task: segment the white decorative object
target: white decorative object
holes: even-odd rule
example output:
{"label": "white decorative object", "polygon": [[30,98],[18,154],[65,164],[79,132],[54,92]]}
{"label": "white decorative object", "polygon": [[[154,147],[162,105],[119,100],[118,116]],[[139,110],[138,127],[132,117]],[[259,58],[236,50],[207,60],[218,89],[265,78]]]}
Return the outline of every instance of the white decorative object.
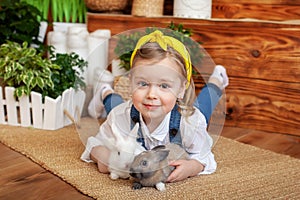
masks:
{"label": "white decorative object", "polygon": [[44,21],[42,21],[40,22],[39,33],[38,39],[40,42],[44,42],[44,41],[46,35],[48,24],[48,22]]}
{"label": "white decorative object", "polygon": [[31,126],[35,128],[49,130],[55,130],[74,123],[70,119],[70,115],[76,122],[80,119],[85,99],[85,94],[82,90],[76,91],[72,88],[64,91],[62,95],[55,99],[49,97],[45,97],[45,103],[42,103],[42,96],[40,93],[32,92],[30,93],[30,97],[25,95],[18,100],[20,101],[16,101],[14,95],[15,88],[11,87],[5,87],[5,99],[3,96],[2,87],[0,87],[0,124],[4,124],[16,126],[30,127]]}
{"label": "white decorative object", "polygon": [[89,34],[86,27],[83,27],[71,26],[68,28],[67,37],[67,41],[68,53],[74,52],[76,53],[82,58],[86,60],[87,59],[88,51],[88,45],[87,41]]}
{"label": "white decorative object", "polygon": [[174,10],[173,8],[174,16],[177,17],[189,18],[206,19],[210,19],[211,17],[212,0],[174,0]]}
{"label": "white decorative object", "polygon": [[[71,26],[68,28],[67,37],[67,51],[68,53],[72,53],[73,52],[77,54],[83,59],[87,61],[88,51],[88,45],[87,41],[89,33],[88,32],[86,27],[83,27]],[[84,82],[87,83],[88,75],[87,69],[81,74],[84,78]]]}
{"label": "white decorative object", "polygon": [[95,31],[91,33],[88,32],[86,24],[76,23],[68,23],[54,22],[54,26],[53,31],[49,32],[47,36],[47,44],[54,46],[56,53],[69,53],[74,52],[80,56],[83,59],[88,62],[88,66],[82,75],[87,86],[93,85],[93,78],[96,67],[102,70],[108,68],[108,53],[109,39],[111,36],[110,30],[106,29],[100,29]]}
{"label": "white decorative object", "polygon": [[88,51],[89,51],[87,59],[88,63],[88,67],[87,84],[89,85],[93,84],[93,79],[94,73],[96,68],[102,69],[106,69],[108,66],[108,54],[109,38],[111,37],[111,33],[110,30],[106,29],[102,30],[103,29],[99,29],[89,34],[88,39]]}
{"label": "white decorative object", "polygon": [[54,51],[57,53],[66,53],[67,51],[67,36],[65,32],[61,31],[49,31],[47,37],[47,43],[48,45],[52,45],[55,49]]}
{"label": "white decorative object", "polygon": [[70,50],[68,42],[70,42],[71,46],[73,47],[72,41],[68,40],[68,35],[70,30],[71,30],[71,34],[75,34],[77,32],[83,31],[87,32],[87,25],[82,23],[71,23],[57,22],[53,22],[53,31],[48,32],[47,39],[47,44],[55,47],[55,52],[58,53],[67,53],[73,50],[73,49]]}
{"label": "white decorative object", "polygon": [[54,32],[58,31],[67,33],[70,26],[71,27],[78,27],[85,28],[88,26],[84,23],[76,23],[60,22],[53,22],[53,30]]}

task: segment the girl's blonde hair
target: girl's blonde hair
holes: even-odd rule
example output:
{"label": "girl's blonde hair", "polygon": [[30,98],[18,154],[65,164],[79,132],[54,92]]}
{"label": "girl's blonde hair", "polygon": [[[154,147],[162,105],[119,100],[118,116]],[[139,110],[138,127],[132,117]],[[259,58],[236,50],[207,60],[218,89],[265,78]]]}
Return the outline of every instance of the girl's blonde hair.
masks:
{"label": "girl's blonde hair", "polygon": [[[182,75],[185,77],[187,77],[185,62],[181,55],[175,50],[172,47],[168,46],[166,51],[160,47],[160,45],[155,42],[148,42],[141,46],[137,51],[132,61],[132,68],[134,68],[136,62],[140,60],[148,60],[154,64],[159,62],[167,57],[173,59],[178,66],[180,67]],[[195,91],[194,84],[192,78],[191,78],[189,86],[185,88],[184,97],[181,99],[177,99],[177,102],[181,115],[186,117],[190,116],[194,113],[194,109],[195,110],[193,106],[195,98]]]}

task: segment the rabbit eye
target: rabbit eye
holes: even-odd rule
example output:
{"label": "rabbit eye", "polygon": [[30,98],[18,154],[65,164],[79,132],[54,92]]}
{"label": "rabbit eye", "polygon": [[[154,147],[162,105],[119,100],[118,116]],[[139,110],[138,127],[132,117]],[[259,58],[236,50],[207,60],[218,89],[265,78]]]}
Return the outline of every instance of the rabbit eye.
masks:
{"label": "rabbit eye", "polygon": [[148,162],[146,160],[142,160],[144,161],[141,161],[141,165],[144,167],[148,165]]}
{"label": "rabbit eye", "polygon": [[120,155],[120,152],[118,150],[118,155]]}

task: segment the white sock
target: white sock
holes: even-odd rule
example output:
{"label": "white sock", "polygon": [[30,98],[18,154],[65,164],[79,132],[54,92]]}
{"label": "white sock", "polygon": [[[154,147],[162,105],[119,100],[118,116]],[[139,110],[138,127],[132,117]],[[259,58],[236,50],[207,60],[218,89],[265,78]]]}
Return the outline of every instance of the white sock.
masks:
{"label": "white sock", "polygon": [[91,117],[96,119],[100,117],[102,113],[104,108],[103,104],[101,100],[101,92],[102,91],[98,90],[93,97],[88,106],[88,112]]}
{"label": "white sock", "polygon": [[107,91],[111,91],[114,92],[114,91],[110,84],[103,84],[103,86],[99,89],[102,90],[101,93],[101,98],[102,102],[105,97],[103,96]]}
{"label": "white sock", "polygon": [[209,77],[213,77],[217,79],[222,83],[222,87],[219,89],[223,89],[222,90],[229,85],[229,80],[227,75],[226,70],[222,65],[216,65],[214,70],[211,76]]}
{"label": "white sock", "polygon": [[113,90],[110,84],[106,83],[105,83],[99,87],[99,88],[95,93],[95,94],[89,104],[88,108],[88,112],[90,116],[97,119],[98,118],[103,114],[104,110],[103,99],[103,95],[106,91],[110,90],[114,91]]}

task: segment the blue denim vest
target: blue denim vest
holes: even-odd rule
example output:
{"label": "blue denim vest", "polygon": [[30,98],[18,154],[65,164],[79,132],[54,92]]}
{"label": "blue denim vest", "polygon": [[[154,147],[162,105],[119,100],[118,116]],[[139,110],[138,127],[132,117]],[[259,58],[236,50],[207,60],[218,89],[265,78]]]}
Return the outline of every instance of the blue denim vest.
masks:
{"label": "blue denim vest", "polygon": [[[182,141],[180,131],[180,125],[181,115],[179,111],[178,110],[178,105],[176,104],[172,110],[169,124],[169,139],[171,143],[174,143],[179,145],[182,146]],[[140,123],[139,111],[132,105],[130,114],[131,120],[131,129],[133,128],[136,123]],[[138,135],[137,140],[146,150],[145,143],[144,138],[143,138],[141,130],[141,126],[140,126],[138,131]]]}

